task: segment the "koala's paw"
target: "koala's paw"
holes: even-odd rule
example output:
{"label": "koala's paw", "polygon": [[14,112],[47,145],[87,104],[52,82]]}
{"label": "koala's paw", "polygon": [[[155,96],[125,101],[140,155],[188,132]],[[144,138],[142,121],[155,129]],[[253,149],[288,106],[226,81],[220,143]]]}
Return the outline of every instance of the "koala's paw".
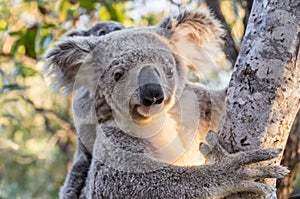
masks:
{"label": "koala's paw", "polygon": [[245,151],[233,154],[229,154],[218,142],[218,137],[216,133],[212,131],[209,131],[206,138],[208,145],[204,143],[200,143],[200,150],[203,154],[209,160],[210,164],[214,166],[216,170],[216,175],[223,177],[218,184],[222,185],[219,187],[220,195],[228,195],[229,193],[244,192],[250,192],[259,194],[263,195],[267,195],[271,194],[274,190],[274,188],[264,183],[254,182],[254,180],[265,178],[282,178],[289,173],[288,169],[279,165],[271,166],[254,166],[256,165],[247,166],[250,164],[272,159],[278,156],[282,151],[282,150],[272,148],[260,149]]}

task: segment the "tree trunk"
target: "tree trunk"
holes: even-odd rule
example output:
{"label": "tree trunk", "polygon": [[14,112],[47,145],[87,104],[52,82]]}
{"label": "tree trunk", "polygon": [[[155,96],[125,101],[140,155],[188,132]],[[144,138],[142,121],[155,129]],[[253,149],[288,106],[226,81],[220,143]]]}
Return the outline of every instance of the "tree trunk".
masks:
{"label": "tree trunk", "polygon": [[277,194],[278,198],[288,198],[293,191],[294,180],[295,180],[299,168],[300,162],[300,112],[298,112],[298,114],[294,123],[292,127],[290,135],[288,139],[287,143],[281,164],[288,167],[291,171],[290,175],[280,180],[280,184],[277,188]]}
{"label": "tree trunk", "polygon": [[[275,0],[271,1],[257,0],[254,3],[242,46],[228,90],[225,113],[219,129],[220,141],[225,148],[231,152],[236,152],[256,148],[264,148],[268,147],[285,148],[292,123],[300,107],[300,73],[298,55],[299,57],[299,26],[300,12],[299,8],[300,4],[299,0]],[[244,194],[239,196],[236,195],[229,198],[256,198],[258,197]],[[279,157],[268,164],[279,164],[282,157]],[[270,184],[275,185],[275,181],[266,181]]]}
{"label": "tree trunk", "polygon": [[[277,188],[277,194],[278,198],[288,198],[293,191],[294,187],[294,181],[297,175],[298,170],[300,165],[300,150],[299,152],[300,146],[300,111],[297,116],[292,127],[287,143],[284,153],[282,157],[281,165],[288,167],[291,171],[290,175],[287,176],[283,179],[278,179],[276,184]],[[214,12],[216,17],[222,22],[225,28],[227,28],[227,36],[229,32],[230,36],[231,36],[230,32],[226,23],[222,13],[221,12],[219,4],[219,0],[214,0],[210,1],[205,1],[210,8]],[[253,4],[253,0],[247,0],[247,4],[244,7],[246,15],[244,18],[244,25],[246,28]],[[224,47],[225,53],[229,45],[231,49],[233,42],[232,37],[226,37],[229,38],[229,43],[227,39]],[[235,63],[238,54],[225,54],[227,55],[231,55],[231,60]],[[232,50],[227,50],[228,53]]]}

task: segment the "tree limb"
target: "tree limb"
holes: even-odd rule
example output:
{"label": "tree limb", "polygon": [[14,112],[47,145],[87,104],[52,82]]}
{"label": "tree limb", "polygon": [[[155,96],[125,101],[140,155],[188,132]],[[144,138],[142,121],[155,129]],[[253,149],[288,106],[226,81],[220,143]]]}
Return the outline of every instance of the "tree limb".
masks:
{"label": "tree limb", "polygon": [[245,11],[244,24],[245,28],[247,26],[250,15],[252,8],[253,4],[253,0],[247,0],[247,2],[246,6],[244,6]]}
{"label": "tree limb", "polygon": [[217,19],[221,21],[222,24],[226,31],[226,35],[224,39],[225,41],[225,45],[223,49],[226,56],[229,61],[234,65],[237,57],[238,55],[238,50],[237,50],[231,34],[231,32],[229,28],[221,11],[220,7],[219,0],[206,0],[206,3]]}

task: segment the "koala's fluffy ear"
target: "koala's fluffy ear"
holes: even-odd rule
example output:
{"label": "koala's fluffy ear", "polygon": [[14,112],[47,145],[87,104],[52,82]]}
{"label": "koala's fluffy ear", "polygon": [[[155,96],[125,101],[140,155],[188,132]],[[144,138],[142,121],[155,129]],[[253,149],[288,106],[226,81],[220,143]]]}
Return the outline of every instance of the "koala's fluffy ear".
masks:
{"label": "koala's fluffy ear", "polygon": [[56,89],[62,90],[67,93],[71,91],[75,80],[76,75],[81,65],[87,56],[95,47],[99,41],[99,38],[95,37],[82,37],[78,36],[76,37],[65,37],[56,43],[54,48],[47,52],[45,56],[46,60],[44,71],[45,75],[49,78],[52,83],[52,86]]}
{"label": "koala's fluffy ear", "polygon": [[177,15],[166,18],[159,24],[160,29],[161,28],[167,29],[171,32],[168,35],[169,42],[174,51],[180,56],[182,57],[186,65],[192,69],[197,71],[201,70],[201,66],[207,67],[216,65],[213,60],[213,58],[218,50],[220,52],[222,51],[221,47],[223,46],[223,39],[225,35],[225,32],[221,25],[221,23],[212,16],[206,8],[201,10],[193,11],[185,11]]}

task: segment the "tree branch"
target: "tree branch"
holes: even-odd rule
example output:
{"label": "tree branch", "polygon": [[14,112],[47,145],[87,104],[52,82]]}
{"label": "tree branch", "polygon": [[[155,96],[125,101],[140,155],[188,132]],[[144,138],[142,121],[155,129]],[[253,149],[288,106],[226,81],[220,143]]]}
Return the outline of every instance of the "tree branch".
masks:
{"label": "tree branch", "polygon": [[250,15],[252,8],[253,4],[253,0],[247,0],[247,2],[246,6],[244,6],[245,11],[244,24],[245,28],[247,26]]}
{"label": "tree branch", "polygon": [[225,45],[223,49],[224,52],[228,60],[234,65],[238,55],[238,50],[237,50],[231,34],[231,32],[229,28],[221,11],[220,7],[219,0],[206,0],[206,3],[217,19],[221,21],[222,24],[226,31],[225,41]]}
{"label": "tree branch", "polygon": [[179,9],[181,6],[181,4],[176,2],[173,0],[169,0],[170,3],[178,7]]}
{"label": "tree branch", "polygon": [[48,113],[52,114],[57,118],[65,125],[67,126],[67,128],[73,132],[75,132],[75,127],[71,124],[73,123],[70,123],[69,119],[64,117],[57,113],[52,110],[50,110],[42,108],[36,106],[33,101],[28,98],[27,98],[23,96],[21,96],[27,103],[31,104],[33,108],[34,108],[36,112],[41,113]]}

